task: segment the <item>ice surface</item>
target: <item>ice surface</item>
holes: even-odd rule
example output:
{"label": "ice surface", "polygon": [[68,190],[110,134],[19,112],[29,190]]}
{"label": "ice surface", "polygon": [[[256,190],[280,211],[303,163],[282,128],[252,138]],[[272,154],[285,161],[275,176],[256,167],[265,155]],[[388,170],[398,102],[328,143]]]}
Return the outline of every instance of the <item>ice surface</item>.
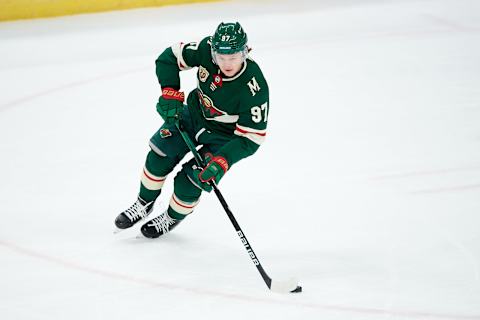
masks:
{"label": "ice surface", "polygon": [[[371,1],[250,1],[168,7],[0,24],[0,319],[6,319],[248,319],[480,319],[480,5],[477,0]],[[138,230],[112,235],[114,216],[134,202],[149,138],[161,123],[154,106],[160,92],[154,70],[154,60],[164,48],[177,41],[193,41],[212,33],[219,21],[240,20],[249,36],[253,56],[262,67],[271,88],[271,107],[268,138],[256,155],[235,165],[219,186],[267,272],[275,280],[297,277],[303,287],[302,294],[280,295],[268,291],[213,193],[204,196],[196,212],[173,233],[157,241],[135,239]],[[187,91],[195,85],[194,72],[182,74],[182,85]],[[172,190],[172,173],[161,197],[165,207]]]}

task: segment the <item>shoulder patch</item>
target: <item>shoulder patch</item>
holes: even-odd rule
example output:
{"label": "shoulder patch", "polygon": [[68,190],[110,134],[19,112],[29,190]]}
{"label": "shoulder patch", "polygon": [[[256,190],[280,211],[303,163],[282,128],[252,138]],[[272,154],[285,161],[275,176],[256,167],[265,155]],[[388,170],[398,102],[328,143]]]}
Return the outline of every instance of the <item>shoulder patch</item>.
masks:
{"label": "shoulder patch", "polygon": [[249,88],[252,95],[253,96],[255,96],[257,92],[259,92],[261,89],[255,77],[251,77],[253,78],[247,83],[247,85]]}
{"label": "shoulder patch", "polygon": [[201,82],[205,82],[207,79],[209,75],[209,73],[207,69],[201,65],[200,64],[198,71],[198,75],[199,79]]}

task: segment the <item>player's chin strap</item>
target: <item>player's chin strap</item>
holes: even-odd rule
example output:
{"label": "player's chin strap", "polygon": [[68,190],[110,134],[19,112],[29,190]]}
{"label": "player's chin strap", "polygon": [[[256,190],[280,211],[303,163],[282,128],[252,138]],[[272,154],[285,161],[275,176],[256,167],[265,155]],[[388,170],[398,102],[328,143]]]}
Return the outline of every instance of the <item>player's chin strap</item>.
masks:
{"label": "player's chin strap", "polygon": [[[302,287],[298,286],[298,282],[295,280],[291,280],[283,282],[279,281],[274,281],[267,275],[253,249],[235,218],[224,198],[214,181],[208,182],[212,187],[216,195],[234,227],[253,263],[254,263],[263,279],[270,290],[282,293],[295,292],[302,292]],[[194,144],[187,134],[183,129],[183,125],[179,119],[176,119],[175,124],[187,146],[192,153],[198,166],[204,168],[205,164],[204,160],[197,150]]]}

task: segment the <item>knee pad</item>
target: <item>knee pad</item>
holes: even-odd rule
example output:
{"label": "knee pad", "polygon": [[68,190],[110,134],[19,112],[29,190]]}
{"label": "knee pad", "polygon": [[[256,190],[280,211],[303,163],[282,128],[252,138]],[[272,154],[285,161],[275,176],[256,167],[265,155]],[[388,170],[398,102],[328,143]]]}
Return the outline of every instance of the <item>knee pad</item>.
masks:
{"label": "knee pad", "polygon": [[200,197],[202,190],[193,184],[187,176],[186,169],[185,171],[185,164],[182,169],[176,176],[174,180],[174,192],[178,199],[185,202],[193,203],[197,201]]}
{"label": "knee pad", "polygon": [[151,150],[148,154],[146,160],[141,176],[141,183],[144,188],[149,191],[158,191],[158,192],[154,194],[157,195],[159,191],[162,187],[168,174],[172,171],[176,164],[173,158],[163,157],[157,154]]}
{"label": "knee pad", "polygon": [[177,160],[165,156],[161,156],[154,152],[155,151],[150,150],[146,157],[145,168],[152,174],[156,176],[165,176],[169,174],[177,164]]}

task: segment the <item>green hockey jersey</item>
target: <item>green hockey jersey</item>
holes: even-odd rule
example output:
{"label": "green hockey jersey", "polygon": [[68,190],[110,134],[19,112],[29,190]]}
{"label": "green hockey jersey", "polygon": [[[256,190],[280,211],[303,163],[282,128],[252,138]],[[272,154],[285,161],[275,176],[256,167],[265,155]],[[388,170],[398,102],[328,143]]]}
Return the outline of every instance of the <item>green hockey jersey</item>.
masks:
{"label": "green hockey jersey", "polygon": [[214,63],[211,53],[211,37],[206,37],[201,42],[179,43],[168,48],[156,59],[156,72],[161,88],[170,87],[180,90],[180,79],[179,72],[197,67],[197,87],[188,94],[187,103],[190,113],[194,122],[206,130],[229,138],[229,142],[225,144],[217,154],[226,158],[230,165],[254,153],[265,139],[269,108],[269,91],[267,83],[260,68],[254,60],[247,58],[240,72],[229,78],[222,75],[218,66]]}

